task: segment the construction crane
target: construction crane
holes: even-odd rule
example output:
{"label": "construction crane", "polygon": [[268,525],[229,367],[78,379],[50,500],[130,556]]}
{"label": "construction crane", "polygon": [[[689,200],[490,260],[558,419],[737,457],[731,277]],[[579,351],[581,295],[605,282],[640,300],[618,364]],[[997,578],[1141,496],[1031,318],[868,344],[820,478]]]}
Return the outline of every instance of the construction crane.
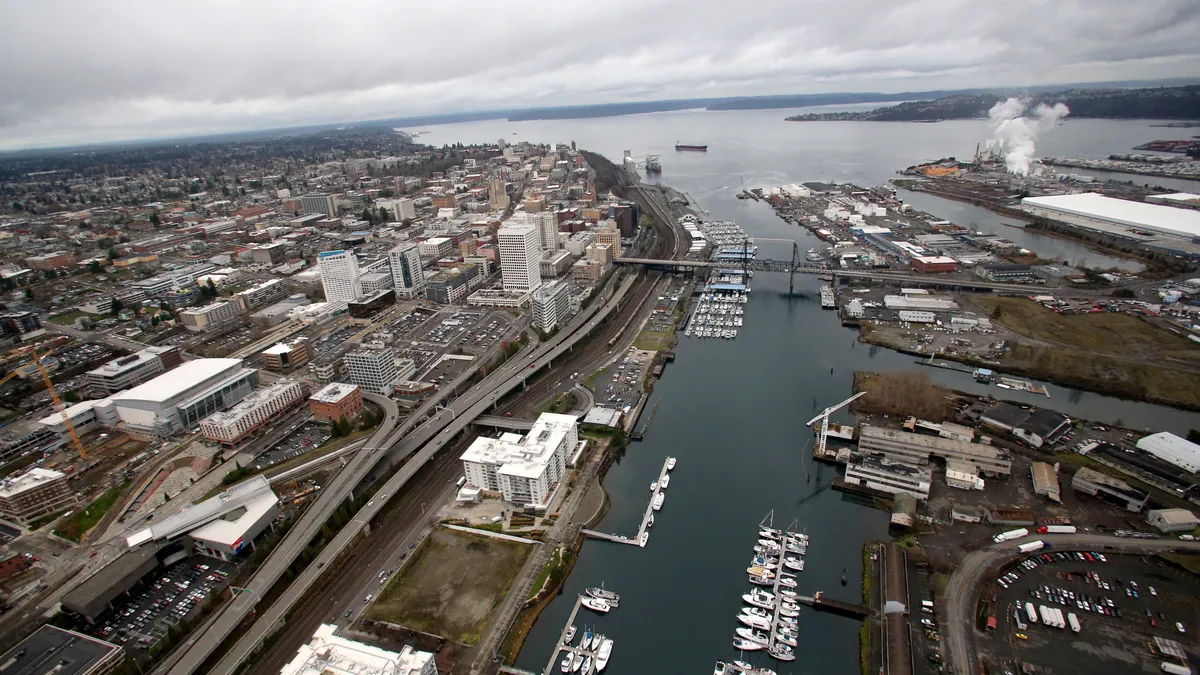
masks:
{"label": "construction crane", "polygon": [[[39,371],[56,410],[62,418],[65,426],[78,452],[81,459],[87,459],[87,453],[81,440],[69,417],[66,413],[66,406],[60,398],[51,380],[49,372],[42,360],[54,353],[53,348],[39,355],[34,348],[30,348],[26,351],[32,358],[31,363],[34,363]],[[0,386],[18,374],[18,368],[0,379]]]}
{"label": "construction crane", "polygon": [[818,433],[817,445],[814,451],[814,456],[819,458],[824,456],[825,454],[830,415],[868,393],[864,391],[858,393],[836,405],[828,408],[808,422],[807,426],[814,427],[814,431],[817,431],[814,425],[819,421],[821,422],[820,429]]}

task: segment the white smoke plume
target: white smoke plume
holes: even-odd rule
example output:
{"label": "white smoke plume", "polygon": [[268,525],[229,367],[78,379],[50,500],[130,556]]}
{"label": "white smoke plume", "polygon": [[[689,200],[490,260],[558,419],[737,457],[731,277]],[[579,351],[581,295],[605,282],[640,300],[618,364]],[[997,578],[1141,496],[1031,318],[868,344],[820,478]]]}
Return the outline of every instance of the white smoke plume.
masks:
{"label": "white smoke plume", "polygon": [[994,105],[989,111],[989,120],[993,130],[993,137],[988,142],[988,147],[997,149],[1004,157],[1007,171],[1013,174],[1028,176],[1035,157],[1036,143],[1040,133],[1053,127],[1055,123],[1070,114],[1068,107],[1060,102],[1051,107],[1040,103],[1033,109],[1031,118],[1024,115],[1029,106],[1029,100],[1011,97]]}

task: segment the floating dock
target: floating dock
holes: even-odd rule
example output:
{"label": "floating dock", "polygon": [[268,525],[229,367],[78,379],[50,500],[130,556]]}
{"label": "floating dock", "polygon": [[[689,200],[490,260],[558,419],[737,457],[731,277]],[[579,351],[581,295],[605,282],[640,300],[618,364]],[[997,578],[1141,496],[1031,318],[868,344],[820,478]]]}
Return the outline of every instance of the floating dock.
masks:
{"label": "floating dock", "polygon": [[[587,651],[565,644],[566,634],[570,626],[574,625],[575,619],[581,606],[583,595],[579,595],[576,600],[566,623],[563,628],[547,665],[543,671],[543,675],[551,675],[559,666],[559,657],[562,652],[569,652],[573,654],[580,654],[586,656],[592,656],[594,662],[596,654],[594,651]],[[577,634],[581,637],[585,631],[577,630]]]}
{"label": "floating dock", "polygon": [[813,607],[818,610],[859,619],[865,618],[871,614],[871,610],[867,607],[834,599],[825,598],[822,592],[818,592],[813,596],[796,596],[799,602]]}
{"label": "floating dock", "polygon": [[650,527],[649,522],[654,513],[653,504],[655,499],[664,489],[662,485],[662,479],[670,473],[668,467],[671,457],[666,457],[658,476],[657,483],[642,519],[637,534],[631,538],[620,535],[585,529],[579,531],[587,537],[625,544],[638,545],[643,535],[647,533]]}

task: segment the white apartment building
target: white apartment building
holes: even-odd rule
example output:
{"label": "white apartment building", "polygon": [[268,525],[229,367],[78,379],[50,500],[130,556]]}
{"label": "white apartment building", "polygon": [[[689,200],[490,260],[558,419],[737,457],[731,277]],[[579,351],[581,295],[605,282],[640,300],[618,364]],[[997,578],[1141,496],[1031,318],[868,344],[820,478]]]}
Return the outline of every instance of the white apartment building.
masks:
{"label": "white apartment building", "polygon": [[557,213],[553,211],[543,211],[538,213],[529,214],[529,221],[538,228],[542,249],[553,252],[559,250],[558,234],[559,234]]}
{"label": "white apartment building", "polygon": [[417,245],[410,243],[403,243],[391,249],[388,254],[388,258],[394,287],[399,298],[410,299],[425,296],[426,280],[423,270],[421,258]]}
{"label": "white apartment building", "polygon": [[363,295],[361,273],[357,259],[353,252],[344,250],[321,252],[318,257],[318,265],[326,301],[331,302],[349,302],[357,299]]}
{"label": "white apartment building", "polygon": [[520,509],[542,511],[548,508],[566,470],[566,464],[570,454],[578,442],[577,417],[570,415],[543,413],[538,418],[531,430],[524,437],[514,433],[505,433],[499,438],[477,438],[461,457],[467,484],[502,496],[505,501]]}
{"label": "white apartment building", "polygon": [[289,286],[281,279],[270,279],[252,287],[234,294],[233,299],[240,306],[243,311],[247,311],[273,303],[286,297],[289,292]]}
{"label": "white apartment building", "polygon": [[338,626],[331,624],[321,624],[308,644],[301,646],[294,658],[281,669],[280,675],[438,675],[433,653],[420,651],[406,644],[398,653],[335,635]]}
{"label": "white apartment building", "polygon": [[415,204],[413,200],[409,198],[400,198],[391,200],[379,200],[376,202],[380,207],[389,211],[396,222],[411,221],[416,220],[416,213]]}
{"label": "white apartment building", "polygon": [[313,193],[300,196],[302,212],[306,214],[324,215],[328,218],[336,218],[338,214],[337,200],[333,195],[322,193]]}
{"label": "white apartment building", "polygon": [[523,225],[507,225],[500,228],[497,233],[498,248],[503,286],[505,290],[534,291],[541,285],[541,244],[538,228],[530,223]]}
{"label": "white apartment building", "polygon": [[237,319],[241,314],[241,308],[237,303],[229,301],[222,301],[180,312],[179,317],[182,324],[189,330],[198,332],[210,329]]}
{"label": "white apartment building", "polygon": [[365,392],[386,396],[391,393],[393,384],[399,379],[399,372],[396,364],[394,351],[389,348],[363,347],[346,354],[343,359],[348,369],[351,382],[358,385]]}
{"label": "white apartment building", "polygon": [[532,293],[532,321],[534,326],[545,333],[550,333],[568,316],[570,305],[568,288],[566,284],[560,281],[555,281],[543,285]]}
{"label": "white apartment building", "polygon": [[306,400],[306,390],[298,381],[285,378],[270,386],[249,395],[227,411],[216,413],[200,421],[200,430],[207,439],[227,445],[235,445],[259,428],[302,401]]}

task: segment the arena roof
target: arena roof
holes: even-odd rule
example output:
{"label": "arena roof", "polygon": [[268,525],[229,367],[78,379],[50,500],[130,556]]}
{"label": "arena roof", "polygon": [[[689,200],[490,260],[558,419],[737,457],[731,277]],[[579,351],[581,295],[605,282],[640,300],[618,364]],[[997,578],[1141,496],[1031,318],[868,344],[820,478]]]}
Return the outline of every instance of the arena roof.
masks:
{"label": "arena roof", "polygon": [[187,361],[172,370],[133,388],[113,395],[112,400],[145,400],[163,403],[186,392],[196,386],[227,371],[241,366],[242,359],[212,358]]}

